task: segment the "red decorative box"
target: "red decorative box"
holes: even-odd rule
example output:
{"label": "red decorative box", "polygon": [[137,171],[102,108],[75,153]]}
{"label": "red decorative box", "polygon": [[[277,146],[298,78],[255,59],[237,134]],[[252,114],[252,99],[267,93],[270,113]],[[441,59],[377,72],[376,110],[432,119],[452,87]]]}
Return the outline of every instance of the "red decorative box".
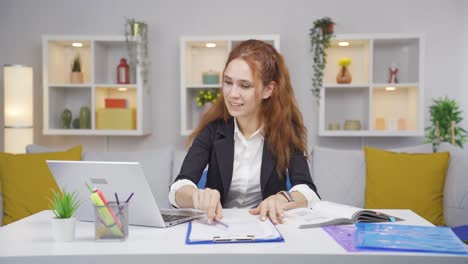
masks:
{"label": "red decorative box", "polygon": [[127,101],[126,99],[110,98],[106,98],[105,101],[105,108],[127,108]]}

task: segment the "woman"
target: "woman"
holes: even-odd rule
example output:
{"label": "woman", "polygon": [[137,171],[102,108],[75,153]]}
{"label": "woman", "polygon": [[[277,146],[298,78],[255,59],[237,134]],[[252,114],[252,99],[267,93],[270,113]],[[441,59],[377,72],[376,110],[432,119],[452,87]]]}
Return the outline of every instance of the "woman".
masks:
{"label": "woman", "polygon": [[[311,178],[307,161],[306,129],[295,99],[288,71],[283,58],[270,44],[256,40],[248,40],[241,43],[231,51],[223,73],[222,95],[213,106],[202,118],[198,126],[187,140],[187,145],[191,145],[183,163],[180,173],[170,188],[169,201],[176,207],[201,209],[207,213],[208,221],[222,220],[222,207],[252,208],[249,212],[258,216],[264,221],[268,216],[275,225],[284,217],[284,211],[295,207],[311,207],[319,198]],[[196,185],[200,179],[203,171],[208,164],[208,171],[205,189],[198,189]],[[286,193],[286,172],[290,177],[292,188]]]}

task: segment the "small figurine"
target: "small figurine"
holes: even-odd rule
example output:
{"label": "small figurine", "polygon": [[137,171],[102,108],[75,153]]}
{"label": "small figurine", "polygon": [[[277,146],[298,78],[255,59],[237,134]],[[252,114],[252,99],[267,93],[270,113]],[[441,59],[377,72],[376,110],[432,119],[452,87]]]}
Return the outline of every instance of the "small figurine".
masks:
{"label": "small figurine", "polygon": [[399,83],[397,75],[398,71],[397,65],[396,63],[392,63],[390,68],[387,70],[389,70],[388,83]]}

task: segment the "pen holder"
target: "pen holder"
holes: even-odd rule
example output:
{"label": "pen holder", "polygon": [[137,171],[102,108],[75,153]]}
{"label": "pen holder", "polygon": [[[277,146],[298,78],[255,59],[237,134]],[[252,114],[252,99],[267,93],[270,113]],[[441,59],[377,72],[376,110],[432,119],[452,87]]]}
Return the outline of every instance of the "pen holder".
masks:
{"label": "pen holder", "polygon": [[129,203],[124,203],[118,204],[115,202],[110,202],[106,205],[100,206],[94,206],[95,216],[95,240],[125,240],[128,236],[128,209]]}

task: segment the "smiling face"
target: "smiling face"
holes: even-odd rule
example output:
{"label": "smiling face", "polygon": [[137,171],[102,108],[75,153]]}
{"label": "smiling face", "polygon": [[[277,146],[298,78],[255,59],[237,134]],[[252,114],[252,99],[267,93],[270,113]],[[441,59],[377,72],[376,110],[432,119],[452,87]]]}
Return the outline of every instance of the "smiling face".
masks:
{"label": "smiling face", "polygon": [[234,117],[241,123],[253,125],[257,127],[258,114],[263,96],[257,95],[257,91],[264,91],[263,86],[257,89],[252,70],[249,65],[242,59],[238,58],[233,60],[227,65],[223,78],[223,93],[225,104],[230,115]]}

